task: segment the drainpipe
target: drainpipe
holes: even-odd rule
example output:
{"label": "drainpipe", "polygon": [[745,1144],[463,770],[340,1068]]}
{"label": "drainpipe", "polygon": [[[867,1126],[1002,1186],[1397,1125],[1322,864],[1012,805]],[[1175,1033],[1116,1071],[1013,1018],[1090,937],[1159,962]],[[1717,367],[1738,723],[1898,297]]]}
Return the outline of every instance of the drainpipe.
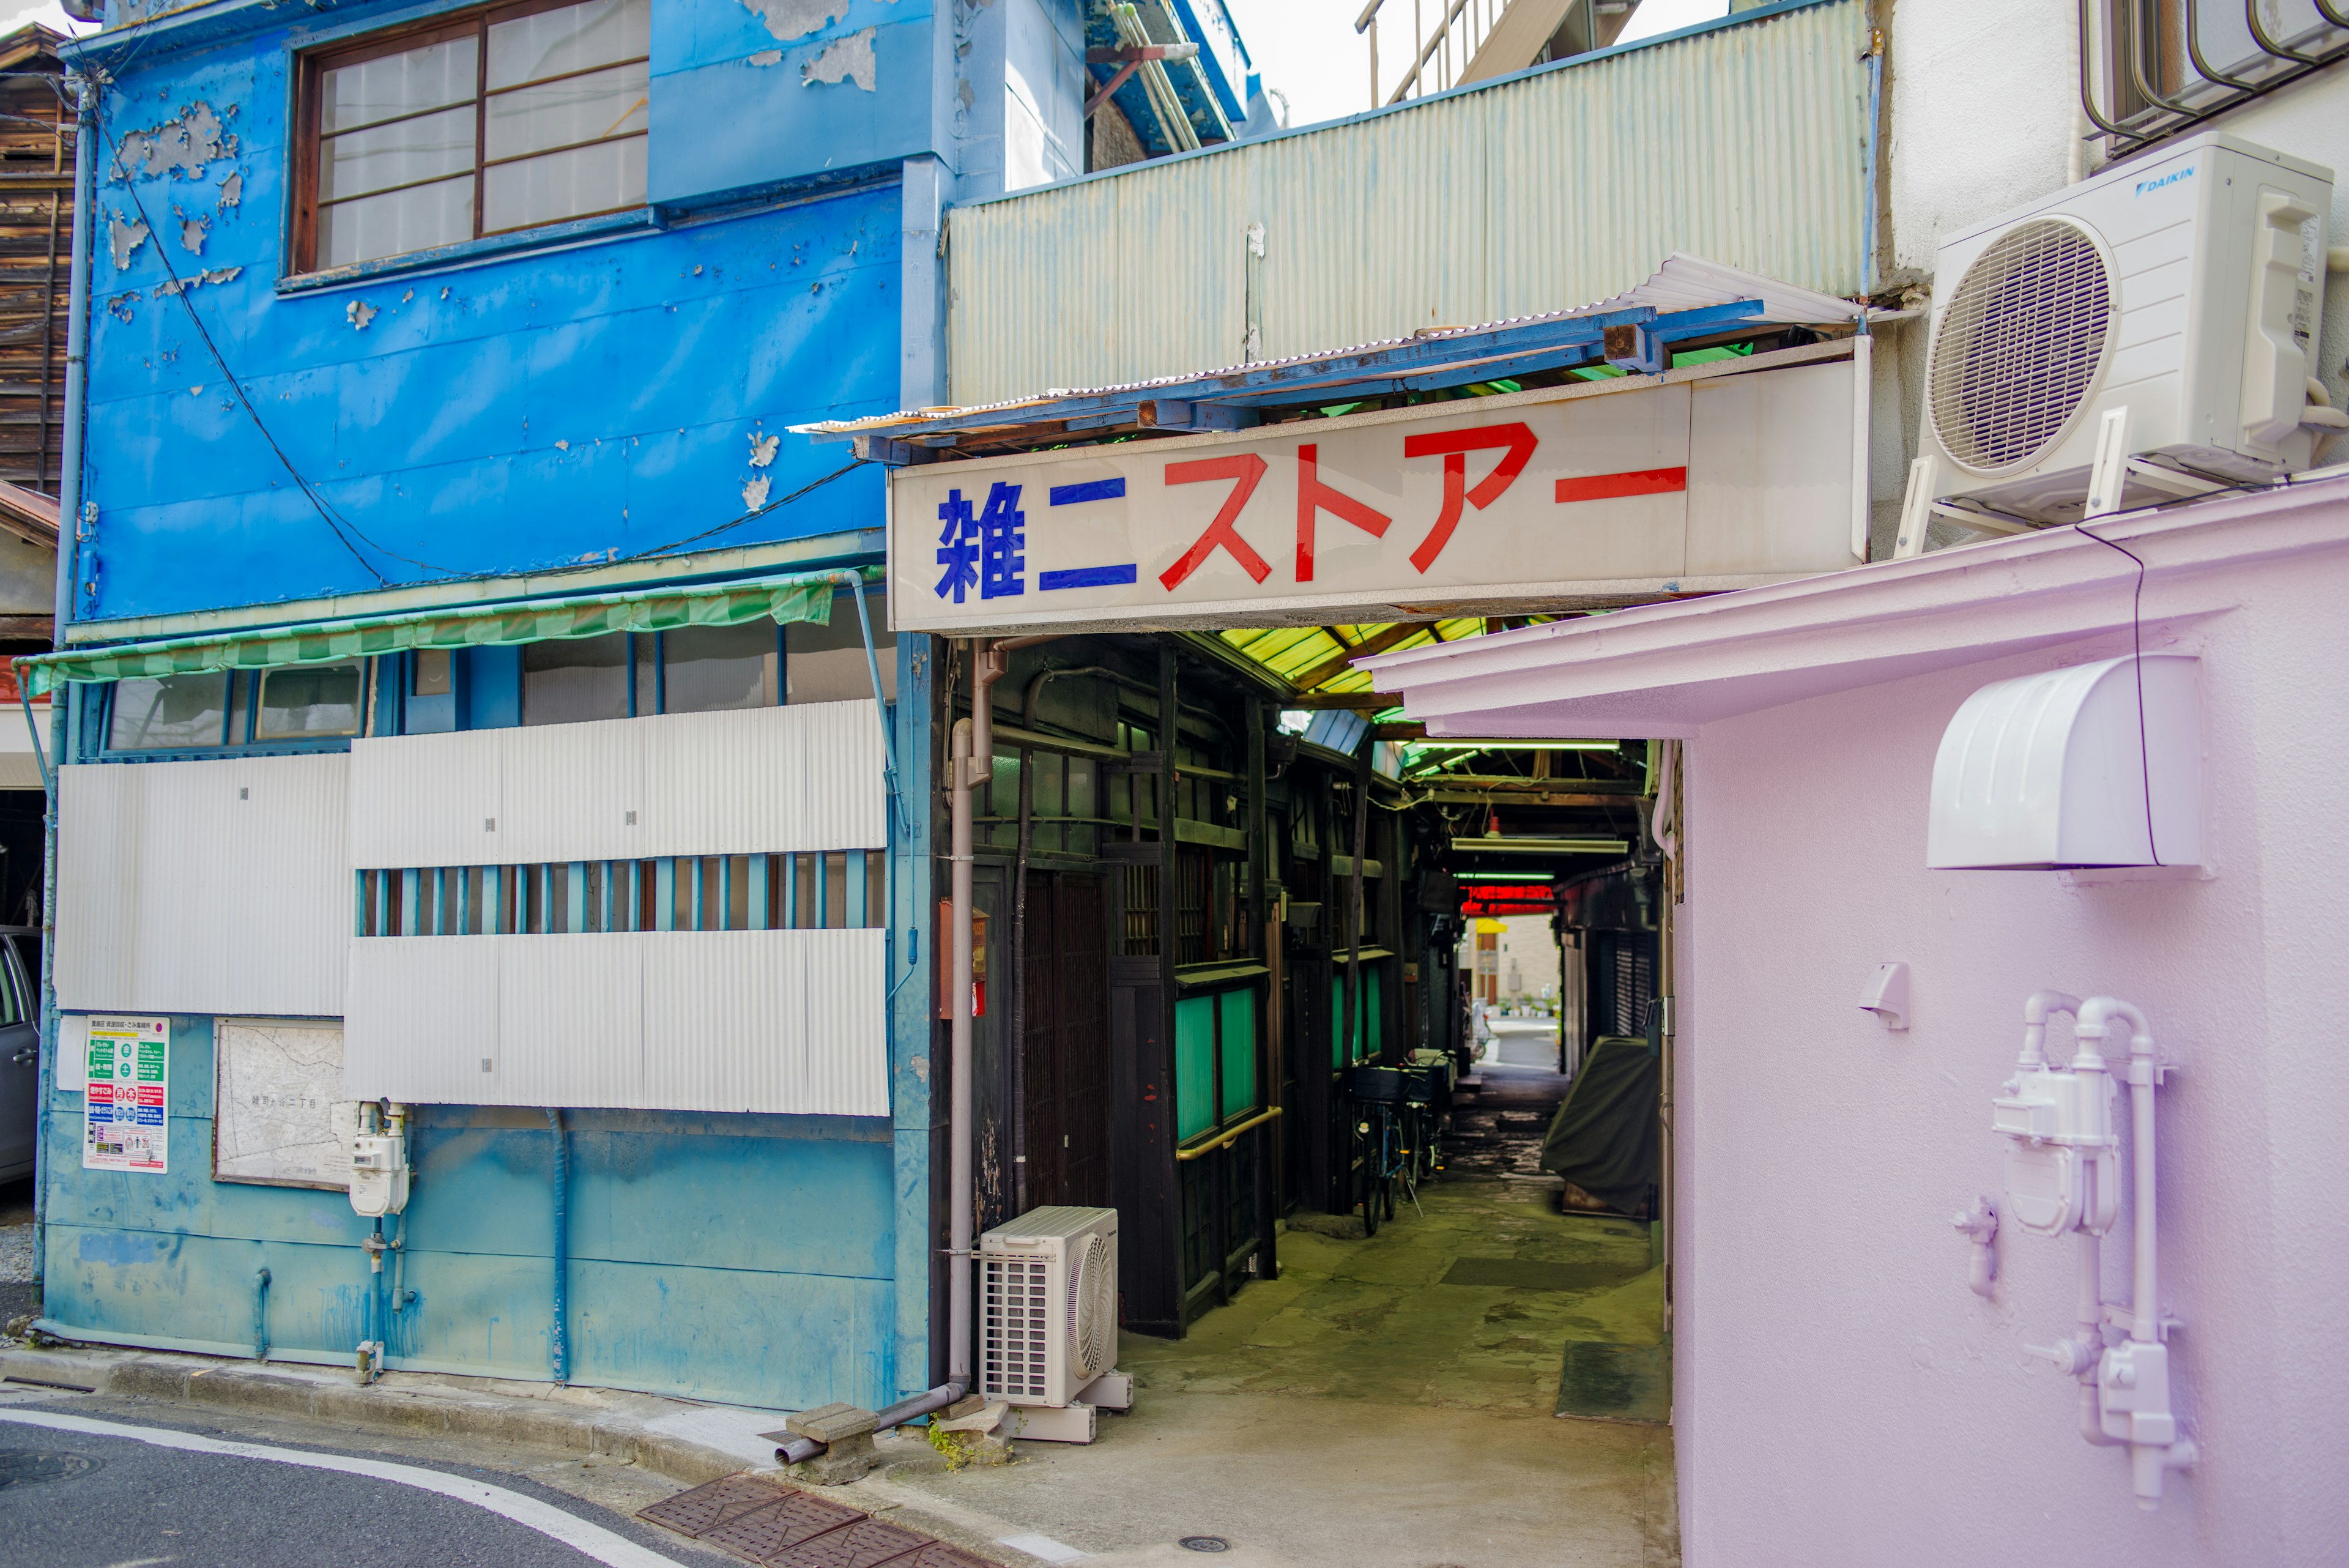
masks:
{"label": "drainpipe", "polygon": [[[78,92],[66,374],[62,414],[58,545],[53,593],[53,648],[63,648],[78,569],[76,545],[80,531],[82,435],[86,396],[87,331],[90,235],[95,213],[93,147],[96,96],[87,77],[75,76]],[[58,808],[54,772],[44,768],[47,791],[44,856],[42,1017],[36,1078],[34,1269],[36,1281],[45,1281],[47,1156],[47,1129],[59,1033],[59,1015],[55,985]],[[50,754],[62,763],[70,687],[52,691]],[[28,699],[25,700],[27,722],[32,722]]]}
{"label": "drainpipe", "polygon": [[54,590],[54,645],[61,648],[71,615],[78,568],[78,544],[81,535],[83,425],[85,410],[90,234],[95,213],[93,143],[95,132],[95,93],[87,77],[78,77],[74,214],[70,253],[69,305],[61,441],[58,560]]}
{"label": "drainpipe", "polygon": [[[2094,1375],[2102,1387],[2107,1438],[2126,1438],[2131,1450],[2133,1489],[2140,1510],[2151,1511],[2158,1507],[2166,1470],[2192,1468],[2199,1457],[2195,1443],[2177,1434],[2158,1293],[2155,1093],[2162,1074],[2148,1023],[2140,1010],[2114,997],[2091,997],[2078,1011],[2075,1033],[2082,1044],[2072,1068],[2102,1067],[2097,1049],[2124,1023],[2130,1030],[2127,1078],[2131,1095],[2133,1179],[2133,1275],[2126,1345],[2105,1352]],[[2082,1265],[2084,1291],[2087,1263]]]}
{"label": "drainpipe", "polygon": [[970,717],[955,724],[951,742],[950,847],[950,1193],[948,1360],[949,1380],[969,1386],[972,1298],[971,1263],[975,1224],[973,1145],[975,1078],[972,1037],[973,786],[992,778],[992,687],[1007,672],[1010,650],[1053,639],[1049,636],[968,640],[973,673]]}
{"label": "drainpipe", "polygon": [[567,1249],[569,1167],[566,1138],[560,1110],[550,1106],[545,1112],[553,1140],[553,1192],[554,1196],[552,1357],[554,1380],[558,1385],[567,1383]]}

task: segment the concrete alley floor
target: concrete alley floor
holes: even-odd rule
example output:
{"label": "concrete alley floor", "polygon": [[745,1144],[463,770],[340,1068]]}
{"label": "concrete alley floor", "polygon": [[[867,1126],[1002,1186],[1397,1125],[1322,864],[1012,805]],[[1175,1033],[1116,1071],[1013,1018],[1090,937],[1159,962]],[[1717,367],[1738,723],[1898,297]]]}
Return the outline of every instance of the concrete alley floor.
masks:
{"label": "concrete alley floor", "polygon": [[1195,1563],[1178,1538],[1211,1534],[1230,1542],[1232,1563],[1441,1568],[1675,1564],[1679,1561],[1670,1428],[1555,1417],[1567,1341],[1654,1345],[1661,1339],[1661,1272],[1650,1270],[1645,1225],[1557,1211],[1558,1183],[1511,1149],[1495,1174],[1448,1174],[1367,1241],[1290,1230],[1279,1239],[1281,1277],[1255,1282],[1177,1343],[1125,1335],[1121,1366],[1137,1377],[1135,1409],[1102,1418],[1101,1439],[1087,1448],[1023,1442],[1015,1466],[906,1478],[908,1484],[1115,1564]]}

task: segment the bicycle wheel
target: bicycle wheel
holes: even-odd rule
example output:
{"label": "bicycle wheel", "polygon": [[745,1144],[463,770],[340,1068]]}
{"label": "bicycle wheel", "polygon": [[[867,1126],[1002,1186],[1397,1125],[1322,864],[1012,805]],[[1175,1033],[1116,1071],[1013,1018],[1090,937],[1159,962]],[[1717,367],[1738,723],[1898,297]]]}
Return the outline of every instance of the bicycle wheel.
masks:
{"label": "bicycle wheel", "polygon": [[1358,1189],[1357,1204],[1363,1216],[1366,1235],[1375,1235],[1380,1218],[1375,1196],[1379,1148],[1374,1134],[1374,1125],[1359,1108],[1350,1121],[1349,1148],[1352,1158],[1349,1181]]}
{"label": "bicycle wheel", "polygon": [[1400,1181],[1402,1166],[1402,1143],[1400,1125],[1392,1107],[1381,1106],[1381,1158],[1379,1163],[1378,1194],[1387,1220],[1393,1220],[1396,1210],[1396,1188]]}

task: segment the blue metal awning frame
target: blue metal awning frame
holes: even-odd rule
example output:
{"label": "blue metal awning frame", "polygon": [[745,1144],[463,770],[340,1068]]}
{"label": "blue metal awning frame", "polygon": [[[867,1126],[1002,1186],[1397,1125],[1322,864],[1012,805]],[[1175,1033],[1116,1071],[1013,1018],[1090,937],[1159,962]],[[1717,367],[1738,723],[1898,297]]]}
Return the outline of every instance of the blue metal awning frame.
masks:
{"label": "blue metal awning frame", "polygon": [[861,457],[898,465],[922,460],[919,449],[949,446],[964,435],[1053,425],[1067,432],[1133,425],[1174,431],[1238,430],[1254,426],[1266,407],[1355,400],[1394,393],[1432,391],[1558,369],[1609,365],[1627,373],[1658,373],[1668,368],[1675,345],[1745,327],[1802,324],[1774,321],[1758,296],[1672,311],[1640,306],[1421,337],[1318,356],[985,407],[937,410],[801,429],[818,440],[855,440]]}

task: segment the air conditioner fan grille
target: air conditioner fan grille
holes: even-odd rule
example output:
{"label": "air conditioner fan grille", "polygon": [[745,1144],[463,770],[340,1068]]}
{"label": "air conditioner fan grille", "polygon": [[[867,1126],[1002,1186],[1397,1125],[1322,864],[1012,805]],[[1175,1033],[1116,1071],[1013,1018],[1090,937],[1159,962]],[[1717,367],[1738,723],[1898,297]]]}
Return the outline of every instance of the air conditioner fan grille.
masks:
{"label": "air conditioner fan grille", "polygon": [[2058,440],[2089,393],[2102,362],[2114,313],[2113,288],[2103,256],[2091,238],[2075,223],[2044,218],[2018,225],[2001,236],[1968,267],[1944,307],[1933,347],[1930,397],[1934,431],[1951,457],[1976,471],[2005,470],[2033,462]]}

